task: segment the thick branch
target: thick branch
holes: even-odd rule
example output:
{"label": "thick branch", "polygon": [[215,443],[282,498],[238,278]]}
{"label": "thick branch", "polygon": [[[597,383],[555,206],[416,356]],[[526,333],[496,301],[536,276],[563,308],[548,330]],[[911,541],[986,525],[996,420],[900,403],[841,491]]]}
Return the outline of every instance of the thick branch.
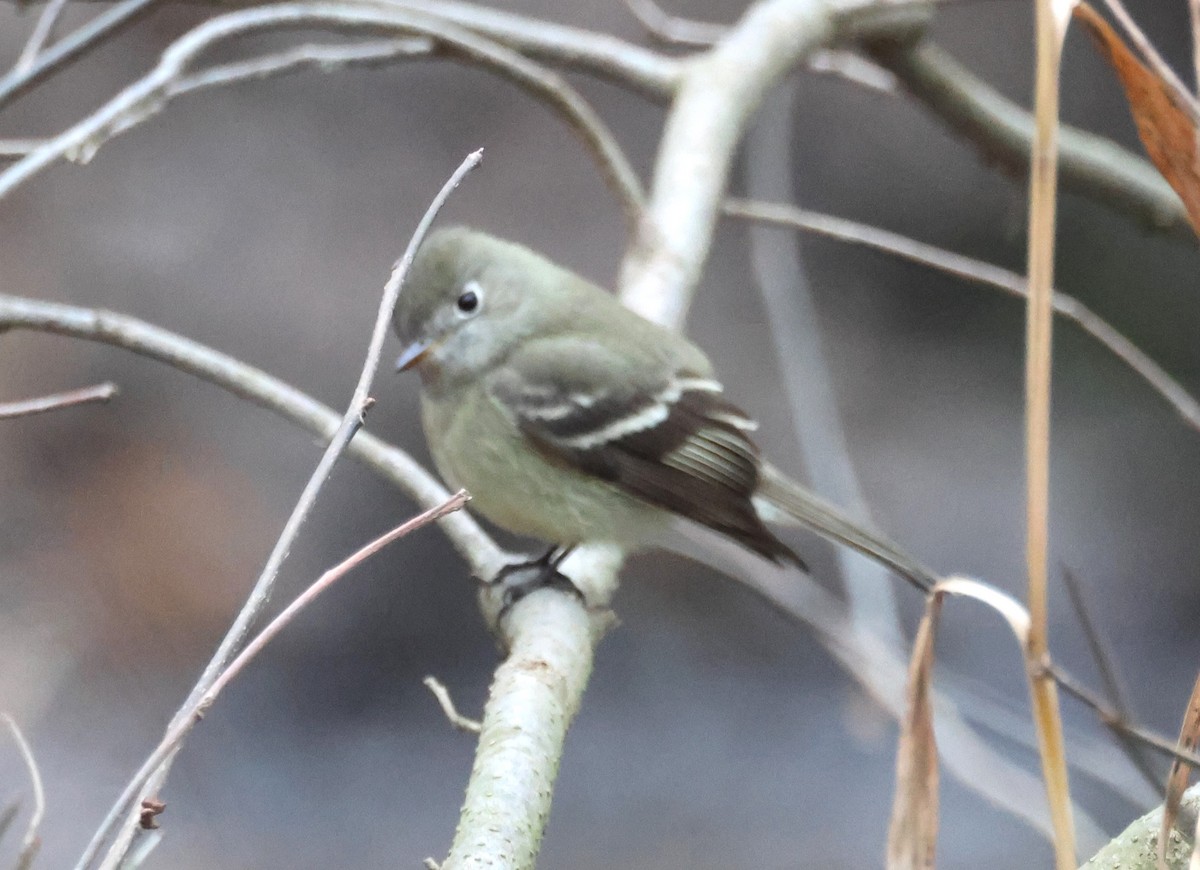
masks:
{"label": "thick branch", "polygon": [[[1085,863],[1081,870],[1105,870],[1112,867],[1121,870],[1155,870],[1158,838],[1162,817],[1162,807],[1160,806],[1136,820]],[[1187,870],[1193,847],[1191,836],[1182,834],[1177,828],[1172,834],[1167,853],[1167,865],[1170,870]],[[1200,809],[1200,785],[1196,785],[1185,792],[1180,816],[1193,823]]]}
{"label": "thick branch", "polygon": [[[866,0],[764,0],[752,6],[727,35],[710,50],[688,60],[661,138],[650,200],[639,233],[622,266],[621,295],[626,304],[650,320],[676,328],[681,326],[706,258],[735,149],[768,88],[812,52],[866,29],[912,26],[914,20],[923,20],[925,4],[904,1],[882,5]],[[890,16],[887,22],[871,18],[882,11]]]}

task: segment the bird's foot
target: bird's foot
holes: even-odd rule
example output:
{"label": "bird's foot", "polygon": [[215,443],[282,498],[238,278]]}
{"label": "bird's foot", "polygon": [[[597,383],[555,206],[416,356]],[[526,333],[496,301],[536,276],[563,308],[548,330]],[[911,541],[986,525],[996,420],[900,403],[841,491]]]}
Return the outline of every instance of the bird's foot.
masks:
{"label": "bird's foot", "polygon": [[499,619],[503,619],[518,601],[540,588],[551,588],[572,594],[586,605],[586,601],[583,594],[570,579],[559,571],[560,566],[575,547],[553,546],[538,558],[506,565],[489,581],[488,585],[501,588],[503,592]]}

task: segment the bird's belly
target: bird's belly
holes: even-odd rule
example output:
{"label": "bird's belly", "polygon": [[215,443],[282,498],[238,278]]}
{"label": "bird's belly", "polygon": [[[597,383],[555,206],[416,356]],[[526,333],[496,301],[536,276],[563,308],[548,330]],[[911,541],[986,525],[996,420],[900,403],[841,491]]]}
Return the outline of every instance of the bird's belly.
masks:
{"label": "bird's belly", "polygon": [[451,485],[466,488],[471,495],[470,508],[505,530],[559,544],[572,544],[593,540],[614,541],[629,549],[653,538],[663,521],[662,512],[590,476],[543,458],[483,392],[472,391],[471,397],[450,407],[438,402],[422,401],[422,416],[430,449],[440,473]]}

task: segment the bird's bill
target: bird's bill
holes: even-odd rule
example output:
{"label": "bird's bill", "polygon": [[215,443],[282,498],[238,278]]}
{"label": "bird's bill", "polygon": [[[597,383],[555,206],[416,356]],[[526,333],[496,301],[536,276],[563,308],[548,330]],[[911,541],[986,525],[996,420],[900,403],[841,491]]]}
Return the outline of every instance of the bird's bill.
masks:
{"label": "bird's bill", "polygon": [[417,340],[408,345],[396,361],[396,371],[406,371],[420,363],[432,349],[433,342],[426,340]]}

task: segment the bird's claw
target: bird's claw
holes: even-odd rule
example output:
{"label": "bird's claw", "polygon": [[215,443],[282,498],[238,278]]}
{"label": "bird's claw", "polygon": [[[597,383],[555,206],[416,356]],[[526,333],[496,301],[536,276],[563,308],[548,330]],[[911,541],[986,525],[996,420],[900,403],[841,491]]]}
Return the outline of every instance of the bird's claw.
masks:
{"label": "bird's claw", "polygon": [[502,602],[498,620],[502,620],[516,603],[532,592],[542,588],[551,588],[574,595],[586,606],[586,598],[570,578],[559,571],[559,567],[574,548],[555,546],[536,559],[505,565],[489,582],[489,586],[503,588]]}

